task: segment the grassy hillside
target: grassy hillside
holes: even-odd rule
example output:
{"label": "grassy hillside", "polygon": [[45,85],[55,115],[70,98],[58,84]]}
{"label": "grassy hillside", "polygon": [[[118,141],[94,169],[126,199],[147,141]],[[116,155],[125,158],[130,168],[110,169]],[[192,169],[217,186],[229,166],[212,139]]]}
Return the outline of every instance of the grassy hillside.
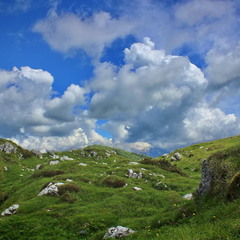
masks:
{"label": "grassy hillside", "polygon": [[[133,235],[126,237],[126,239],[141,239],[145,240],[158,239],[166,240],[179,239],[185,240],[222,239],[240,239],[240,203],[239,192],[240,150],[240,136],[229,138],[207,143],[198,144],[174,151],[169,157],[159,157],[155,159],[117,149],[95,145],[82,149],[65,152],[56,152],[55,155],[49,153],[38,156],[13,144],[18,150],[14,153],[0,152],[0,213],[14,204],[20,204],[17,213],[11,216],[0,216],[0,240],[37,240],[46,239],[50,240],[83,239],[95,240],[102,239],[108,228],[118,226],[128,227],[136,231]],[[203,159],[208,159],[210,166],[213,170],[214,179],[211,190],[205,196],[197,196],[192,200],[186,200],[182,197],[186,194],[195,192],[201,180],[201,168]],[[50,182],[60,182],[65,183],[58,196],[36,196]],[[142,172],[144,178],[128,178],[128,169],[132,169],[136,173]],[[174,162],[169,161],[175,152],[179,152],[182,156],[181,160]],[[50,161],[59,160],[59,164],[49,165]],[[60,161],[61,156],[67,156],[69,160]],[[132,187],[140,187],[141,191],[134,191]],[[37,164],[41,164],[41,169],[36,170]],[[1,139],[0,145],[7,140]],[[68,182],[67,178],[74,181]]]}

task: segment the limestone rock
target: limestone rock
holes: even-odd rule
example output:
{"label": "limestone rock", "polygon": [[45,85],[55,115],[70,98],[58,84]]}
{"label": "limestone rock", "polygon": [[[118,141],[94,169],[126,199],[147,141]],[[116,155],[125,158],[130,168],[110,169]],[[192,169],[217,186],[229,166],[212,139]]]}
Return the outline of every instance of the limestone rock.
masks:
{"label": "limestone rock", "polygon": [[59,163],[59,161],[57,160],[53,161],[51,161],[50,160],[49,165],[55,165]]}
{"label": "limestone rock", "polygon": [[18,208],[19,208],[19,204],[14,204],[14,205],[10,207],[1,213],[2,216],[9,216],[15,214]]}
{"label": "limestone rock", "polygon": [[35,168],[37,170],[41,169],[42,167],[42,165],[41,164],[37,164]]}
{"label": "limestone rock", "polygon": [[130,165],[138,165],[140,163],[136,162],[129,162]]}
{"label": "limestone rock", "polygon": [[203,195],[211,190],[211,187],[213,179],[212,172],[210,168],[209,164],[207,160],[203,160],[202,165],[202,171],[201,182],[199,186],[197,187],[196,191],[197,195]]}
{"label": "limestone rock", "polygon": [[58,196],[58,186],[64,185],[64,183],[58,182],[59,183],[54,183],[50,182],[46,188],[42,189],[40,193],[36,196],[50,195],[54,196]]}
{"label": "limestone rock", "polygon": [[178,152],[174,153],[173,157],[177,160],[181,160],[182,159],[182,155]]}
{"label": "limestone rock", "polygon": [[138,187],[133,187],[133,190],[137,191],[141,191],[143,189]]}
{"label": "limestone rock", "polygon": [[192,200],[193,199],[193,195],[194,194],[190,193],[185,195],[184,194],[183,199],[188,200]]}
{"label": "limestone rock", "polygon": [[78,165],[82,166],[86,166],[88,165],[84,163],[80,163]]}
{"label": "limestone rock", "polygon": [[137,173],[132,170],[134,169],[129,169],[128,172],[128,177],[130,178],[134,178],[141,179],[143,176],[141,172]]}
{"label": "limestone rock", "polygon": [[17,148],[12,145],[11,143],[7,142],[5,143],[0,145],[0,151],[2,151],[8,154],[12,153],[16,153],[17,152]]}
{"label": "limestone rock", "polygon": [[118,238],[125,237],[129,235],[134,233],[135,231],[129,228],[120,226],[116,226],[118,227],[113,227],[109,228],[107,232],[104,236],[103,239],[112,238]]}
{"label": "limestone rock", "polygon": [[59,159],[63,161],[68,160],[74,160],[74,159],[67,156],[63,156]]}
{"label": "limestone rock", "polygon": [[169,157],[169,154],[165,153],[162,155],[162,157],[167,158]]}
{"label": "limestone rock", "polygon": [[3,168],[4,168],[4,171],[8,171],[8,169],[5,165]]}

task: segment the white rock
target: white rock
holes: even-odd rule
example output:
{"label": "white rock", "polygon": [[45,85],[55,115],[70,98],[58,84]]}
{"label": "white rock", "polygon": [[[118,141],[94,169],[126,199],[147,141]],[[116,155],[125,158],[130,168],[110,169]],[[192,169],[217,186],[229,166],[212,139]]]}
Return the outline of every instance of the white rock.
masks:
{"label": "white rock", "polygon": [[191,193],[185,195],[184,194],[183,199],[189,200],[192,200],[193,198],[193,194]]}
{"label": "white rock", "polygon": [[74,180],[70,179],[66,179],[67,182],[72,182]]}
{"label": "white rock", "polygon": [[143,189],[138,187],[133,187],[133,190],[137,191],[141,191]]}
{"label": "white rock", "polygon": [[86,166],[88,165],[84,163],[80,163],[78,165],[82,166]]}
{"label": "white rock", "polygon": [[120,226],[116,226],[118,227],[113,227],[109,228],[107,232],[104,236],[103,239],[112,238],[118,238],[125,237],[129,235],[134,233],[135,231],[129,228]]}
{"label": "white rock", "polygon": [[5,165],[4,167],[4,171],[8,171],[8,169]]}
{"label": "white rock", "polygon": [[16,213],[17,209],[19,208],[19,204],[14,204],[14,205],[10,207],[1,213],[2,216],[9,216]]}
{"label": "white rock", "polygon": [[35,168],[37,170],[38,170],[43,166],[41,164],[37,164]]}
{"label": "white rock", "polygon": [[67,156],[63,156],[59,159],[63,161],[68,160],[74,160],[74,159]]}
{"label": "white rock", "polygon": [[52,155],[52,158],[55,159],[59,159],[59,156],[57,155]]}
{"label": "white rock", "polygon": [[37,196],[50,195],[58,196],[58,186],[64,185],[65,184],[60,182],[56,183],[51,183],[53,182],[49,183],[47,187],[42,190]]}
{"label": "white rock", "polygon": [[53,161],[51,161],[50,160],[49,165],[55,165],[59,163],[59,161],[57,160]]}
{"label": "white rock", "polygon": [[136,162],[129,162],[130,165],[138,165],[140,163]]}
{"label": "white rock", "polygon": [[143,171],[147,171],[147,169],[143,168],[140,169]]}

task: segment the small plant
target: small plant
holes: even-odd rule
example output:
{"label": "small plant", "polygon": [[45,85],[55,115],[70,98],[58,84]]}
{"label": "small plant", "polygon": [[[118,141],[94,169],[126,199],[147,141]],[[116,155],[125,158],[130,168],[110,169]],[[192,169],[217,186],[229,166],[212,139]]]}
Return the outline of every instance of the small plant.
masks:
{"label": "small plant", "polygon": [[80,187],[75,183],[69,183],[62,185],[58,187],[58,192],[61,196],[62,195],[68,192],[74,192],[76,193],[80,191]]}
{"label": "small plant", "polygon": [[103,184],[106,186],[116,188],[120,188],[122,187],[127,183],[123,180],[111,177],[109,177],[103,180]]}
{"label": "small plant", "polygon": [[52,177],[58,175],[60,175],[66,173],[62,170],[42,170],[44,171],[40,171],[35,173],[31,176],[32,178],[45,177]]}

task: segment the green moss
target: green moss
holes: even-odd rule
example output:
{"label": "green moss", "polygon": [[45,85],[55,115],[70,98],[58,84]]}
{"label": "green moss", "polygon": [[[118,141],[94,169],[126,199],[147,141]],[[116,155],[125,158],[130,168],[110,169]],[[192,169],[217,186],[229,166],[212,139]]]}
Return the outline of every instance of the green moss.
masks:
{"label": "green moss", "polygon": [[227,197],[229,200],[233,200],[240,197],[240,170],[239,172],[235,174],[231,180],[231,181],[228,187]]}

